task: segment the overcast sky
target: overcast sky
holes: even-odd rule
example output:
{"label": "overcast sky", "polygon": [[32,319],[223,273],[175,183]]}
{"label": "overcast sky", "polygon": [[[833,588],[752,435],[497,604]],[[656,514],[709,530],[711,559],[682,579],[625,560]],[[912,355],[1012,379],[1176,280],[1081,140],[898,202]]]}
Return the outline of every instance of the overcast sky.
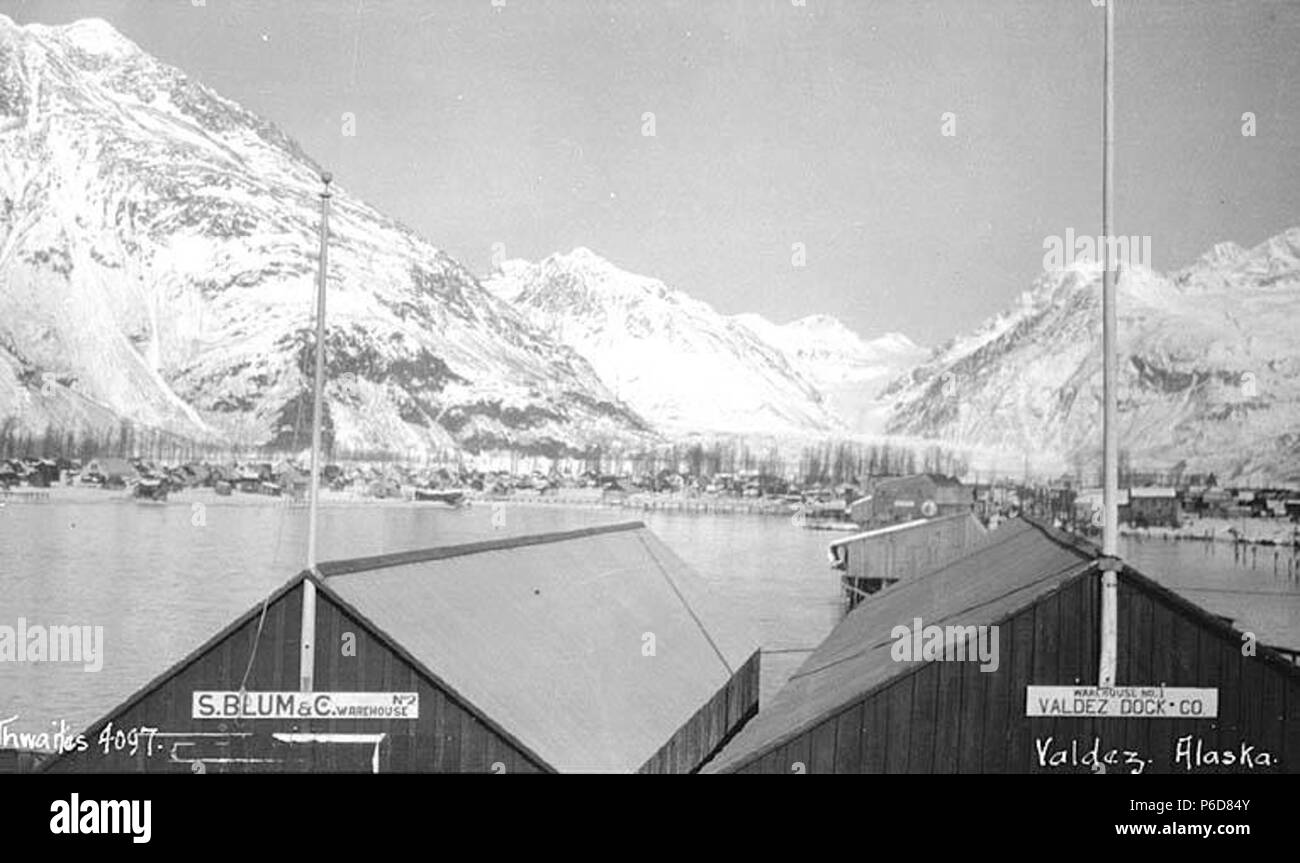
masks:
{"label": "overcast sky", "polygon": [[[1,8],[21,23],[103,17],[148,51],[280,125],[337,176],[335,182],[403,221],[482,275],[498,242],[509,257],[537,258],[584,244],[632,271],[657,276],[729,313],[755,310],[781,323],[811,313],[833,313],[867,337],[900,330],[925,345],[940,342],[1007,306],[1040,272],[1048,235],[1099,233],[1102,12],[1089,0],[778,0],[260,0],[6,0]],[[1185,266],[1218,240],[1252,245],[1300,222],[1300,3],[1289,0],[1122,0],[1117,10],[1117,233],[1150,236],[1157,270]],[[1256,135],[1241,135],[1245,111],[1256,115]],[[945,111],[955,115],[955,136],[941,134]],[[355,114],[355,137],[343,135],[345,112]],[[803,243],[806,266],[791,264],[796,243]]]}

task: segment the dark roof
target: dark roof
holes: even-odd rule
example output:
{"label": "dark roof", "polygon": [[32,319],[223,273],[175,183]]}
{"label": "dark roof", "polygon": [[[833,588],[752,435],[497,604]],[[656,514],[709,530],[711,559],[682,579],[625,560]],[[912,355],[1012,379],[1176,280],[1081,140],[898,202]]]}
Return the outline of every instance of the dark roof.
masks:
{"label": "dark roof", "polygon": [[[716,694],[758,649],[748,632],[724,624],[729,615],[694,572],[640,522],[627,523],[318,564],[319,577],[304,570],[89,726],[86,733],[142,702],[307,578],[325,595],[355,616],[381,640],[436,685],[449,690],[474,715],[551,770],[634,772],[645,763]],[[656,634],[655,656],[642,656],[643,633]],[[64,756],[56,753],[37,766],[42,771]]]}
{"label": "dark roof", "polygon": [[891,658],[892,629],[919,616],[925,625],[993,625],[1086,570],[1096,557],[1096,549],[1022,519],[1017,519],[992,532],[964,556],[921,577],[903,581],[866,601],[842,620],[771,701],[705,769],[710,773],[736,766],[813,726],[831,713],[915,667]]}
{"label": "dark roof", "polygon": [[964,485],[960,480],[940,474],[928,473],[882,478],[875,483],[874,489],[886,490],[899,487],[905,488],[923,480],[931,482],[940,490],[960,491],[965,490],[973,493],[973,487]]}
{"label": "dark roof", "polygon": [[[1093,568],[1101,554],[1097,546],[1021,516],[992,531],[964,556],[916,579],[906,580],[878,594],[844,618],[761,712],[702,771],[718,772],[739,767],[814,726],[838,710],[916,668],[914,664],[893,661],[891,629],[919,617],[923,624],[973,626],[997,624]],[[1242,636],[1228,620],[1188,600],[1126,565],[1120,575],[1125,583],[1150,595],[1238,645]],[[1300,669],[1271,648],[1260,644],[1256,656],[1278,672],[1300,682]]]}
{"label": "dark roof", "polygon": [[[640,522],[448,547],[419,552],[319,565],[327,587],[383,634],[553,768],[562,771],[632,772],[638,769],[732,678],[757,647],[748,634],[722,625],[727,615],[696,574]],[[655,655],[643,655],[643,635],[654,633]]]}
{"label": "dark roof", "polygon": [[883,477],[877,481],[877,486],[886,486],[892,484],[899,484],[907,482],[913,482],[924,478],[940,486],[959,486],[963,485],[959,479],[937,473],[921,473],[898,476]]}

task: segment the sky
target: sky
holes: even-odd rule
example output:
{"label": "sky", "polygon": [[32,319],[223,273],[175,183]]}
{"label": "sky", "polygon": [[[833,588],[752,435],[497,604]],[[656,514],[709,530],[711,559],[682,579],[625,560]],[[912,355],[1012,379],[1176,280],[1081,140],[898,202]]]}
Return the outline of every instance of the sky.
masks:
{"label": "sky", "polygon": [[[626,269],[659,278],[726,313],[757,312],[781,323],[814,313],[834,315],[868,338],[897,330],[928,346],[969,330],[1010,304],[1042,271],[1049,236],[1100,234],[1103,10],[1084,0],[483,0],[1,0],[0,9],[20,23],[61,24],[87,17],[102,17],[150,53],[278,124],[336,177],[334,182],[409,226],[483,276],[495,255],[531,259],[585,245]],[[1300,223],[1300,0],[1121,0],[1116,10],[1116,234],[1151,237],[1153,267],[1180,269],[1221,240],[1251,246]],[[1243,135],[1244,113],[1254,115],[1254,135]]]}

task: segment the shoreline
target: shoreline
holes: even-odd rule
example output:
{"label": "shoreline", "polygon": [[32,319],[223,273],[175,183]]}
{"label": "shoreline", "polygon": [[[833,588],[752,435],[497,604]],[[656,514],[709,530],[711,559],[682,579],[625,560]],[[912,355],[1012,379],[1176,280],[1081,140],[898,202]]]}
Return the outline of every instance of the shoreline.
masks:
{"label": "shoreline", "polygon": [[1178,528],[1161,527],[1145,528],[1120,526],[1119,535],[1139,541],[1211,542],[1270,547],[1300,547],[1300,524],[1296,524],[1285,518],[1265,518],[1234,519],[1218,518],[1201,518],[1188,521]]}
{"label": "shoreline", "polygon": [[[638,492],[613,497],[596,490],[575,489],[557,493],[516,492],[508,495],[469,491],[462,506],[489,506],[499,503],[512,506],[559,507],[669,513],[777,517],[788,520],[796,513],[790,502]],[[171,493],[166,503],[135,499],[127,488],[108,490],[85,486],[54,485],[48,488],[26,487],[0,490],[0,506],[71,503],[84,504],[135,503],[146,506],[185,505],[296,508],[307,508],[306,499],[235,492],[221,496],[209,487],[184,488]],[[1120,526],[1120,536],[1135,541],[1210,542],[1269,547],[1300,548],[1300,525],[1280,517],[1239,519],[1201,518],[1186,521],[1178,528]],[[321,490],[321,507],[367,506],[455,508],[444,504],[414,500],[412,488],[403,488],[400,496],[379,499],[363,492]]]}
{"label": "shoreline", "polygon": [[[774,515],[789,518],[794,511],[788,502],[717,498],[692,498],[674,495],[654,496],[643,493],[608,498],[603,493],[574,490],[569,493],[515,493],[507,495],[471,491],[466,493],[464,505],[482,506],[500,503],[518,506],[564,506],[577,508],[724,514]],[[201,503],[205,505],[307,508],[307,499],[237,492],[220,496],[210,487],[183,488],[169,493],[167,501],[157,502],[135,499],[130,489],[104,489],[88,486],[53,485],[47,488],[22,487],[0,491],[0,505],[76,503],[137,503],[154,506]],[[414,500],[414,487],[404,487],[398,496],[378,498],[364,492],[320,490],[321,506],[409,506],[454,508],[446,504]]]}

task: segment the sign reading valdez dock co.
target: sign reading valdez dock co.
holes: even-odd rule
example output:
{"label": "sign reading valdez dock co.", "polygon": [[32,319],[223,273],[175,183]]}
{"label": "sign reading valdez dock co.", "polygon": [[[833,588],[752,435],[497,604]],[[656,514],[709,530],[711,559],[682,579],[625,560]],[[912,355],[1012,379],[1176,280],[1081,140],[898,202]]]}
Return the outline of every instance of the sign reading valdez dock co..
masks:
{"label": "sign reading valdez dock co.", "polygon": [[303,692],[193,691],[192,696],[192,719],[419,719],[419,693],[353,692]]}
{"label": "sign reading valdez dock co.", "polygon": [[1030,717],[1064,717],[1196,719],[1217,717],[1218,688],[1154,687],[1119,687],[1027,686],[1026,715]]}

